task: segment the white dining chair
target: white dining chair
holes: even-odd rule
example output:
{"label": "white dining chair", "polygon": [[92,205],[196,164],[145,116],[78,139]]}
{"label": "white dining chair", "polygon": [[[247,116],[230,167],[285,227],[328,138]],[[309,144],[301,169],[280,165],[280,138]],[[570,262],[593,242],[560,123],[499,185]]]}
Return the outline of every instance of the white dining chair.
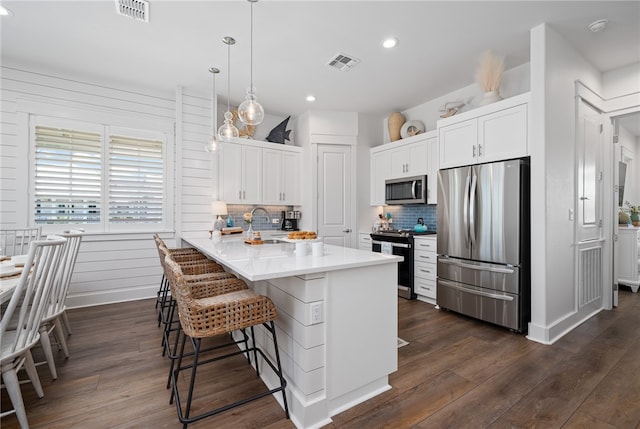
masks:
{"label": "white dining chair", "polygon": [[[2,412],[0,417],[15,413],[22,429],[29,428],[17,374],[18,370],[24,367],[39,398],[44,395],[30,350],[39,340],[40,335],[38,330],[46,309],[50,302],[50,298],[60,267],[60,260],[62,256],[66,239],[61,238],[50,240],[38,240],[32,241],[29,248],[25,267],[0,322],[0,337],[2,341],[0,348],[0,365],[2,377],[14,410]],[[17,321],[14,329],[10,329],[13,320]]]}
{"label": "white dining chair", "polygon": [[[81,232],[59,234],[66,239],[62,256],[60,262],[60,269],[55,280],[55,285],[52,291],[50,299],[50,304],[46,310],[39,328],[40,336],[40,341],[52,378],[57,380],[57,372],[50,339],[52,333],[64,354],[65,358],[69,358],[69,352],[63,329],[63,319],[66,314],[66,307],[65,302],[74,269],[82,238]],[[68,332],[70,332],[70,328],[66,325]]]}
{"label": "white dining chair", "polygon": [[34,240],[39,240],[41,237],[41,227],[36,227],[34,228],[4,229],[0,230],[0,255],[5,256],[13,256],[26,254],[28,251],[30,242]]}

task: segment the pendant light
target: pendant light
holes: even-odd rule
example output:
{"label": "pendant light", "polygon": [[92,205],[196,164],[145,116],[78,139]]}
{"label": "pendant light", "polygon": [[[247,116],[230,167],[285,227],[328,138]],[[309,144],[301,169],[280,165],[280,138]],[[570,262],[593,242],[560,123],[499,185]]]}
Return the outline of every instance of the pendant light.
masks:
{"label": "pendant light", "polygon": [[223,37],[223,41],[228,47],[228,89],[227,106],[227,110],[224,115],[225,119],[223,125],[219,128],[218,133],[219,141],[226,141],[232,137],[239,137],[239,130],[234,126],[233,121],[233,115],[230,110],[230,74],[231,76],[230,67],[230,49],[231,45],[235,44],[235,39],[229,36]]}
{"label": "pendant light", "polygon": [[251,10],[250,27],[251,31],[250,36],[250,87],[247,89],[246,100],[240,104],[238,111],[238,115],[243,122],[248,125],[258,125],[264,120],[264,108],[257,102],[256,89],[253,85],[253,8],[253,4],[259,0],[248,0],[251,4]]}
{"label": "pendant light", "polygon": [[210,139],[206,145],[205,143],[205,150],[210,153],[216,152],[218,148],[217,127],[217,98],[215,80],[216,75],[221,71],[218,68],[212,67],[209,70],[213,77],[212,80],[213,80],[211,109],[212,114],[211,131]]}

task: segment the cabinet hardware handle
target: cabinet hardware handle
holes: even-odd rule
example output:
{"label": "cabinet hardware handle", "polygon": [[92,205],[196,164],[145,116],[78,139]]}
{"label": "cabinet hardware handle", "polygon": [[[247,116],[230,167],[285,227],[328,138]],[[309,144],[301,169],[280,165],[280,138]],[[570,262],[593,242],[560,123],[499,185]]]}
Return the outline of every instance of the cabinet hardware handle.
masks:
{"label": "cabinet hardware handle", "polygon": [[243,189],[242,194],[243,192],[243,199],[246,199],[246,193]]}
{"label": "cabinet hardware handle", "polygon": [[238,197],[240,201],[242,198],[242,192],[243,191],[239,190],[239,197]]}
{"label": "cabinet hardware handle", "polygon": [[476,147],[474,144],[473,149],[473,155],[472,155],[475,159],[476,155]]}
{"label": "cabinet hardware handle", "polygon": [[347,233],[350,233],[351,231],[351,229],[346,229],[341,232]]}
{"label": "cabinet hardware handle", "polygon": [[482,156],[482,145],[480,144],[478,144],[478,156]]}

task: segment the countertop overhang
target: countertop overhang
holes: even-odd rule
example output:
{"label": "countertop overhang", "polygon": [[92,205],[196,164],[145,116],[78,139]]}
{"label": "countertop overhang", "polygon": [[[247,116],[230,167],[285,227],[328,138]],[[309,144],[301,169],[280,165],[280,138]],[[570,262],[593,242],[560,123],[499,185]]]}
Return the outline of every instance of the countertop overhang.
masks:
{"label": "countertop overhang", "polygon": [[272,244],[252,245],[244,243],[242,237],[224,237],[202,238],[182,237],[183,242],[198,249],[209,257],[245,278],[252,281],[266,280],[284,277],[305,275],[340,270],[400,262],[402,257],[325,244],[325,254],[321,256],[314,256],[310,253],[304,256],[295,256],[295,243],[283,242]]}

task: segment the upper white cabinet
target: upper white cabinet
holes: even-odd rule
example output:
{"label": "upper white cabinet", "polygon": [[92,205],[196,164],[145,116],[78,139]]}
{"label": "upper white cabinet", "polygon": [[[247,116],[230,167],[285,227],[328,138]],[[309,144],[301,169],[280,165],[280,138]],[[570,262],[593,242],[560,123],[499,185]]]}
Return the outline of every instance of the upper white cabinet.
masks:
{"label": "upper white cabinet", "polygon": [[370,172],[371,176],[370,205],[385,205],[385,181],[389,179],[420,175],[428,175],[428,187],[427,192],[428,204],[436,204],[436,189],[438,165],[438,152],[437,135],[436,130],[376,147],[370,150]]}
{"label": "upper white cabinet", "polygon": [[220,181],[220,197],[229,204],[300,205],[300,163],[301,149],[297,147],[280,145],[245,139],[235,139],[222,145],[219,159]]}
{"label": "upper white cabinet", "polygon": [[424,139],[417,142],[406,144],[392,150],[390,154],[391,162],[391,177],[398,178],[408,176],[413,176],[423,174],[427,174],[428,162],[428,149]]}
{"label": "upper white cabinet", "polygon": [[528,156],[528,107],[529,93],[518,96],[438,121],[439,151],[439,168],[447,168]]}
{"label": "upper white cabinet", "polygon": [[224,143],[221,148],[220,165],[220,175],[221,193],[223,200],[230,204],[257,204],[261,203],[262,195],[262,149],[258,147],[229,143]]}
{"label": "upper white cabinet", "polygon": [[262,203],[272,205],[300,205],[300,153],[286,151],[275,149],[263,149],[263,194]]}

